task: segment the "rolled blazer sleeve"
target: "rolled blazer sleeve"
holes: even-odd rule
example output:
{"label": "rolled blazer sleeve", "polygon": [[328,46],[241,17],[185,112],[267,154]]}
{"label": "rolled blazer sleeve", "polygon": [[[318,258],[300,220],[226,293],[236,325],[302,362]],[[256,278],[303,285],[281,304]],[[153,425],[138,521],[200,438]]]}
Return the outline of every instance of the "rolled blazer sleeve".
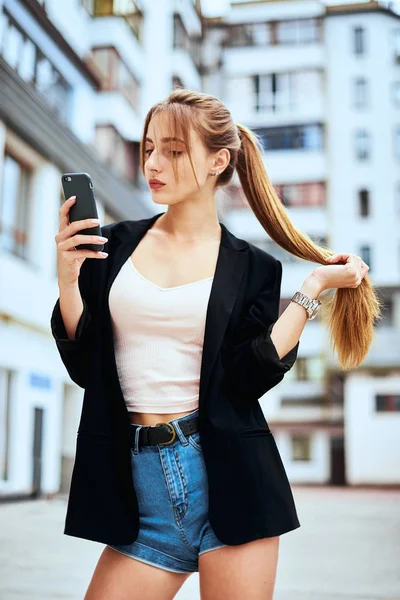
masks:
{"label": "rolled blazer sleeve", "polygon": [[83,310],[77,326],[74,339],[68,337],[62,317],[60,307],[60,298],[58,298],[52,312],[50,323],[52,334],[54,338],[61,358],[72,380],[80,387],[85,388],[91,347],[92,333],[92,316],[89,307],[90,299],[92,263],[93,259],[86,259],[81,268],[78,283],[83,304]]}
{"label": "rolled blazer sleeve", "polygon": [[284,356],[280,358],[271,337],[271,331],[279,316],[280,293],[282,274],[282,263],[276,259],[272,276],[268,276],[256,300],[249,308],[240,324],[235,337],[236,341],[233,348],[230,374],[233,391],[244,399],[251,397],[259,398],[283,379],[285,374],[293,365],[297,357],[299,342]]}

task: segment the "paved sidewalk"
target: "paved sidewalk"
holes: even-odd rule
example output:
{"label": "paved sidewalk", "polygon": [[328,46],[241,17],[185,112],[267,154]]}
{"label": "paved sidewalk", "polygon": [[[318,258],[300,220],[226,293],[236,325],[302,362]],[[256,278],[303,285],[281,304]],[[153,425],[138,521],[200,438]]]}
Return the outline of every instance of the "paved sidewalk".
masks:
{"label": "paved sidewalk", "polygon": [[[275,600],[400,600],[400,491],[335,488],[312,488],[292,486],[302,527],[281,537]],[[0,504],[0,600],[82,600],[92,573],[104,545],[62,535],[66,508],[65,498],[59,497],[49,501],[40,500]],[[186,582],[176,597],[177,600],[199,600],[198,574],[194,573]]]}

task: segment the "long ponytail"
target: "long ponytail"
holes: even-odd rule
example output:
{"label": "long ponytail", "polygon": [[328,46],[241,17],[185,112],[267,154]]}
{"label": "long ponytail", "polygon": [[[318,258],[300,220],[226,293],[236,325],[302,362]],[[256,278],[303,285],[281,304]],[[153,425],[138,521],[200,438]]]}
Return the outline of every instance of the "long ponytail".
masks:
{"label": "long ponytail", "polygon": [[[262,158],[262,146],[256,134],[242,124],[236,124],[241,140],[236,167],[240,182],[247,200],[257,219],[268,234],[277,244],[293,255],[312,262],[326,265],[326,259],[334,253],[315,244],[308,235],[298,230],[290,220],[287,212],[269,179]],[[321,318],[328,328],[331,347],[337,351],[339,362],[343,370],[355,368],[362,362],[367,354],[373,339],[375,320],[381,318],[381,301],[376,295],[367,273],[357,288],[338,288],[329,298],[325,295],[321,296]]]}

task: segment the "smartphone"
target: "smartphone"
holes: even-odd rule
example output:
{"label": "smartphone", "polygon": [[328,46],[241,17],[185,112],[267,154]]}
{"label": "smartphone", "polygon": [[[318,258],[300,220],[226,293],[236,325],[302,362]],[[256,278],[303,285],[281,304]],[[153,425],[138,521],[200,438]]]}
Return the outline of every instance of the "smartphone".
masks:
{"label": "smartphone", "polygon": [[[90,175],[87,173],[64,173],[61,178],[64,195],[66,200],[75,194],[76,199],[73,205],[70,207],[69,216],[70,223],[76,221],[91,218],[98,218],[93,185]],[[75,246],[77,250],[86,249],[97,251],[102,251],[105,245],[101,243],[96,244],[90,243],[85,244],[79,244]],[[102,235],[100,223],[99,225],[78,231],[77,234],[92,235]]]}

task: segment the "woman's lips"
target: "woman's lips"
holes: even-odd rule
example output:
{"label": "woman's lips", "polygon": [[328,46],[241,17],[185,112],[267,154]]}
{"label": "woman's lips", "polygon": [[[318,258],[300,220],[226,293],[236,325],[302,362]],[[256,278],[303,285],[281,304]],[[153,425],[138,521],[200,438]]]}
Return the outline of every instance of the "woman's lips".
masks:
{"label": "woman's lips", "polygon": [[166,185],[167,184],[152,182],[148,184],[149,185],[151,189],[160,189]]}

